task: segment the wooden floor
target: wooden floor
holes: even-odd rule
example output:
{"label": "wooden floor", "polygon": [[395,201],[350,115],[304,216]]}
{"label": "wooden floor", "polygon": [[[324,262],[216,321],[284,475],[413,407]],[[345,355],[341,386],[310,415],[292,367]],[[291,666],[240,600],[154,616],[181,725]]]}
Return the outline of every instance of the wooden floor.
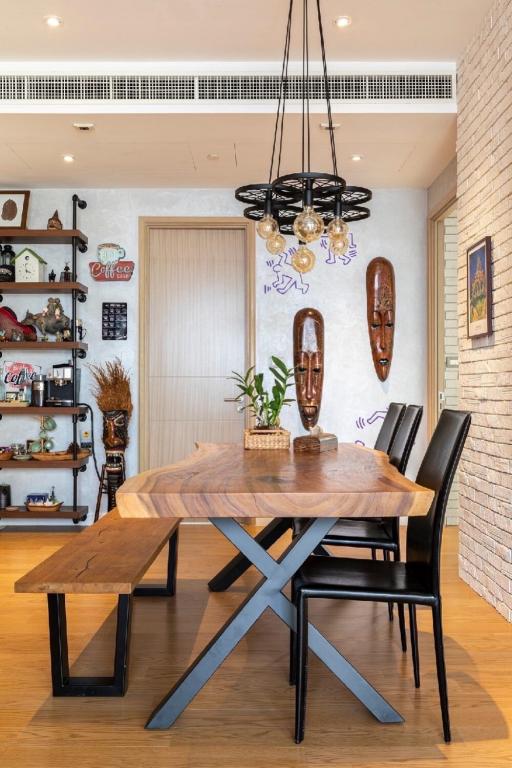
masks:
{"label": "wooden floor", "polygon": [[[227,594],[208,594],[206,583],[234,551],[221,535],[208,526],[183,526],[181,532],[178,592],[176,599],[137,599],[134,612],[129,691],[124,699],[53,699],[50,693],[46,601],[44,596],[13,594],[13,581],[74,535],[66,533],[0,533],[0,767],[5,768],[110,768],[210,768],[272,768],[276,766],[369,766],[381,768],[401,763],[423,768],[446,764],[468,768],[495,768],[512,765],[512,627],[457,578],[457,529],[447,529],[444,550],[445,635],[452,720],[453,744],[443,744],[435,674],[430,611],[419,610],[422,689],[414,690],[410,657],[400,652],[397,623],[389,624],[385,605],[314,601],[311,618],[407,719],[404,725],[379,725],[316,659],[312,660],[306,738],[300,747],[292,742],[294,699],[287,681],[288,634],[283,624],[268,611],[169,732],[146,732],[143,727],[148,714],[254,583],[257,575],[251,571]],[[74,673],[109,673],[113,647],[114,599],[102,597],[74,596],[69,601],[70,656]],[[165,561],[160,557],[152,573],[164,573]]]}

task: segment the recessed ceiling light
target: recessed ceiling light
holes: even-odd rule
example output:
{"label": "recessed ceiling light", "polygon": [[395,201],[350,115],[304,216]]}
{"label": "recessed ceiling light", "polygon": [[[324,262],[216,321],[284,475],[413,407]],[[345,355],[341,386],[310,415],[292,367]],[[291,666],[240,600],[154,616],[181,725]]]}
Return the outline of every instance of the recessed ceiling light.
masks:
{"label": "recessed ceiling light", "polygon": [[70,154],[64,154],[63,157],[64,162],[68,163],[72,163],[76,160],[75,159],[74,155]]}
{"label": "recessed ceiling light", "polygon": [[[325,130],[330,130],[330,127],[328,122],[320,122],[319,127]],[[340,124],[338,123],[332,123],[332,130],[336,130],[340,128]]]}
{"label": "recessed ceiling light", "polygon": [[361,161],[363,158],[363,156],[358,154],[355,154],[351,156],[352,161],[357,162]]}
{"label": "recessed ceiling light", "polygon": [[90,122],[74,122],[73,125],[74,128],[80,131],[89,131],[94,129],[94,123]]}
{"label": "recessed ceiling light", "polygon": [[213,161],[218,160],[220,159],[220,155],[217,153],[208,153],[206,157],[208,158],[206,159]]}
{"label": "recessed ceiling light", "polygon": [[339,28],[343,28],[347,27],[351,25],[352,21],[351,17],[349,16],[343,15],[345,16],[341,16],[337,17],[334,21],[334,24]]}
{"label": "recessed ceiling light", "polygon": [[47,25],[48,26],[54,28],[61,26],[63,23],[63,21],[61,17],[54,15],[49,15],[44,17],[44,20]]}

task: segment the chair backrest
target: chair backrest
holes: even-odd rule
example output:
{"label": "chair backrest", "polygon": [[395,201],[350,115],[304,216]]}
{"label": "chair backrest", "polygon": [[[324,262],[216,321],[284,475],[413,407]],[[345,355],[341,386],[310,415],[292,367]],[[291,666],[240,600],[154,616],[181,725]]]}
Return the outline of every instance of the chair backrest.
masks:
{"label": "chair backrest", "polygon": [[398,427],[403,417],[405,410],[405,404],[392,402],[389,407],[380,430],[375,443],[374,449],[389,453],[392,442]]}
{"label": "chair backrest", "polygon": [[431,572],[432,586],[435,594],[439,595],[440,558],[442,534],[447,502],[453,480],[471,423],[471,413],[444,408],[429,444],[415,482],[436,491],[433,501],[427,516],[411,517],[408,522],[407,535],[407,562],[424,563]]}
{"label": "chair backrest", "polygon": [[390,463],[397,467],[402,474],[405,474],[412,449],[414,445],[423,414],[423,407],[416,405],[408,405],[394,437],[389,453],[389,457]]}

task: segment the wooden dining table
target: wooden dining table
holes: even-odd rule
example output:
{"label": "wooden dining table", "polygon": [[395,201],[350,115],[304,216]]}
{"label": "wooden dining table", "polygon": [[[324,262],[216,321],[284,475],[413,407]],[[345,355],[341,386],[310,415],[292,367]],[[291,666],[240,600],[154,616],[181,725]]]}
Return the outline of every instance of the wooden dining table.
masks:
{"label": "wooden dining table", "polygon": [[[207,519],[260,571],[262,578],[154,710],[145,726],[150,729],[164,729],[170,727],[267,608],[271,608],[276,615],[291,628],[295,628],[295,607],[282,591],[293,575],[320,544],[338,518],[364,518],[426,515],[435,494],[401,475],[384,453],[352,444],[340,444],[337,450],[317,454],[278,450],[245,450],[238,444],[201,444],[193,454],[173,465],[144,472],[127,480],[117,492],[117,507],[121,517]],[[387,723],[403,722],[403,718],[336,648],[310,623],[309,647],[380,722]],[[301,534],[294,538],[276,561],[246,529],[240,518],[308,518],[312,521]]]}

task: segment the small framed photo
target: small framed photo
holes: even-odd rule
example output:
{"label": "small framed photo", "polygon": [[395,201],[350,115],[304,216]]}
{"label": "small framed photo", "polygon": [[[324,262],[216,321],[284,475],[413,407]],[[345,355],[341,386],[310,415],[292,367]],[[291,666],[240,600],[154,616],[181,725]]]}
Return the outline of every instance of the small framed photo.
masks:
{"label": "small framed photo", "polygon": [[18,397],[18,392],[16,391],[7,391],[9,392],[5,392],[5,401],[8,402],[13,402],[17,401]]}
{"label": "small framed photo", "polygon": [[4,191],[0,190],[0,229],[9,228],[22,229],[26,228],[30,191]]}
{"label": "small framed photo", "polygon": [[486,237],[467,250],[467,301],[468,339],[492,334],[492,285],[491,262],[491,237]]}

